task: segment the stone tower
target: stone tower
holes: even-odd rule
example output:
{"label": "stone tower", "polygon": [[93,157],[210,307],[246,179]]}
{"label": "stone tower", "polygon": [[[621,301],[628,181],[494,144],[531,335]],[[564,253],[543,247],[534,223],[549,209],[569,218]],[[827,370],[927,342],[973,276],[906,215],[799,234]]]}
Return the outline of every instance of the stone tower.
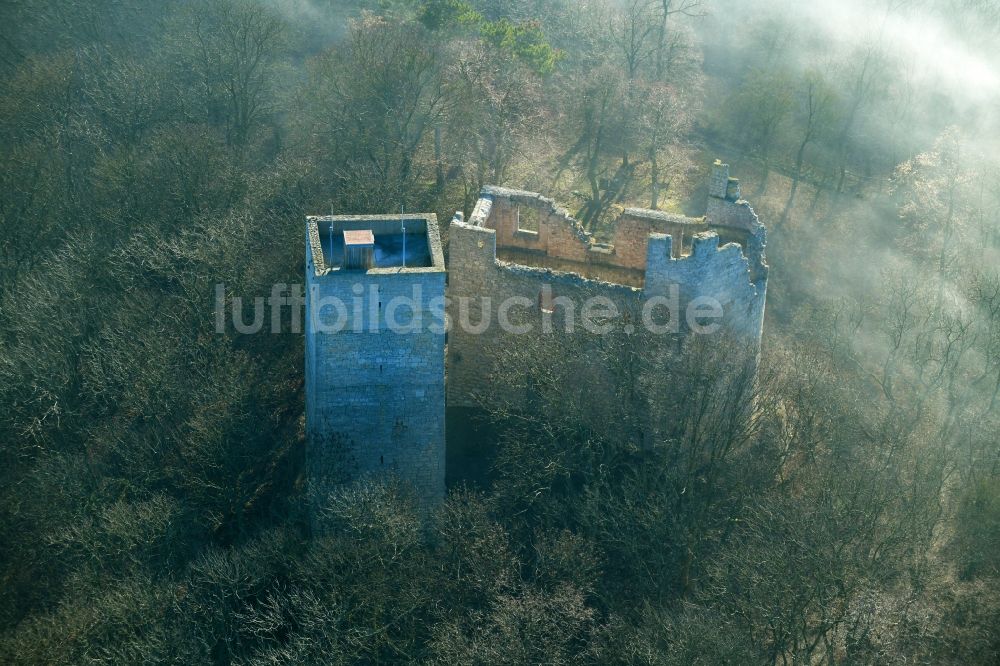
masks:
{"label": "stone tower", "polygon": [[444,298],[446,273],[436,216],[409,214],[401,216],[342,216],[308,217],[306,227],[306,397],[307,467],[311,498],[319,501],[334,486],[366,477],[395,477],[411,486],[420,504],[432,505],[443,498],[445,490],[445,347]]}

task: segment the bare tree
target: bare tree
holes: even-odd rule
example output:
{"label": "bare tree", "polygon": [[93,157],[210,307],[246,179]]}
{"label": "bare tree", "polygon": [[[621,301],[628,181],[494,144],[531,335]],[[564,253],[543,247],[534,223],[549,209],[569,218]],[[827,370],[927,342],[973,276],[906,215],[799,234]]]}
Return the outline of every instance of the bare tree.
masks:
{"label": "bare tree", "polygon": [[[643,127],[646,140],[646,155],[649,162],[651,187],[650,198],[650,209],[658,210],[663,190],[670,186],[670,181],[664,182],[665,169],[662,161],[668,147],[674,147],[672,159],[683,165],[686,161],[681,150],[677,146],[678,142],[692,122],[692,109],[673,87],[653,83],[646,88],[643,119]],[[674,175],[679,170],[675,168]]]}
{"label": "bare tree", "polygon": [[755,155],[760,160],[763,173],[758,193],[765,193],[770,172],[770,160],[782,127],[787,121],[793,109],[793,101],[788,72],[780,70],[768,71],[755,69],[747,78],[732,98],[729,112],[739,133],[737,137],[747,151]]}
{"label": "bare tree", "polygon": [[284,27],[279,17],[260,4],[249,0],[227,0],[220,4],[196,9],[192,17],[194,57],[200,74],[205,98],[218,105],[216,109],[210,109],[210,114],[218,113],[225,128],[227,140],[232,146],[241,147],[245,145],[262,119],[270,110],[270,95],[274,72],[272,68],[282,39]]}
{"label": "bare tree", "polygon": [[903,242],[914,255],[933,261],[941,289],[948,272],[955,266],[957,247],[974,215],[969,202],[974,200],[967,192],[974,181],[974,173],[967,167],[963,158],[963,140],[958,128],[950,128],[936,140],[932,149],[898,166],[893,178],[893,191],[899,203],[899,214],[903,225]]}
{"label": "bare tree", "polygon": [[659,20],[656,31],[655,79],[662,81],[667,76],[670,65],[670,42],[668,24],[672,16],[682,16],[695,17],[704,16],[706,12],[703,6],[703,0],[653,0]]}
{"label": "bare tree", "polygon": [[614,36],[614,41],[623,59],[625,74],[629,81],[634,81],[643,67],[654,57],[651,41],[656,30],[648,0],[631,0],[623,9],[621,13],[613,15],[611,30]]}
{"label": "bare tree", "polygon": [[810,71],[804,75],[797,96],[798,107],[796,119],[802,133],[795,156],[790,193],[780,220],[781,224],[786,222],[794,204],[795,197],[800,181],[807,147],[830,131],[836,118],[837,95],[825,80],[822,75],[815,71]]}
{"label": "bare tree", "polygon": [[605,336],[580,331],[548,334],[533,340],[492,350],[495,371],[481,404],[504,429],[503,446],[498,461],[503,509],[528,521],[528,525],[573,524],[594,537],[608,555],[608,575],[615,588],[605,591],[615,597],[669,599],[691,594],[697,586],[706,561],[724,538],[727,518],[756,490],[773,482],[779,458],[773,443],[760,437],[770,412],[768,380],[758,375],[753,353],[744,353],[737,342],[723,355],[713,340],[693,340],[679,346],[676,338],[644,332],[625,333],[618,325]]}
{"label": "bare tree", "polygon": [[448,95],[443,79],[441,50],[428,42],[428,34],[417,25],[392,23],[380,17],[366,16],[353,22],[346,43],[317,60],[310,97],[306,133],[302,140],[312,143],[318,163],[328,165],[339,191],[351,200],[355,210],[381,210],[395,208],[406,200],[421,177],[424,164],[417,158],[443,116]]}
{"label": "bare tree", "polygon": [[456,55],[452,71],[457,84],[450,87],[451,102],[447,116],[447,134],[453,147],[452,159],[458,164],[468,165],[466,171],[472,178],[472,190],[478,192],[487,182],[502,183],[523,142],[539,125],[541,113],[541,84],[537,76],[517,61],[485,44],[466,44]]}

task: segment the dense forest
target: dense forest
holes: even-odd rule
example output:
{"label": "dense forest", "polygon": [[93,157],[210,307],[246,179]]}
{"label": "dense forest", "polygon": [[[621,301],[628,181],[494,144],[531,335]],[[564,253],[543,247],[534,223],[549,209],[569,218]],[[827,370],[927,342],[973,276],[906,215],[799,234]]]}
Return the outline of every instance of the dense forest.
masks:
{"label": "dense forest", "polygon": [[[5,0],[0,11],[0,661],[13,664],[277,663],[984,664],[1000,661],[1000,61],[1000,11],[992,0],[333,0],[91,0]],[[273,283],[302,284],[304,215],[326,213],[469,212],[482,185],[508,185],[552,195],[600,238],[623,205],[703,215],[708,167],[716,157],[727,160],[769,233],[770,291],[759,372],[746,374],[716,345],[659,353],[656,341],[613,335],[597,344],[614,372],[593,376],[574,336],[544,336],[496,353],[497,371],[476,426],[450,435],[448,443],[484,469],[451,476],[447,501],[428,517],[397,483],[349,486],[322,500],[328,531],[312,533],[305,507],[302,335],[215,333],[214,285],[241,296],[267,296]],[[496,397],[528,382],[534,394],[530,412]],[[634,424],[653,422],[658,437],[639,446]]]}

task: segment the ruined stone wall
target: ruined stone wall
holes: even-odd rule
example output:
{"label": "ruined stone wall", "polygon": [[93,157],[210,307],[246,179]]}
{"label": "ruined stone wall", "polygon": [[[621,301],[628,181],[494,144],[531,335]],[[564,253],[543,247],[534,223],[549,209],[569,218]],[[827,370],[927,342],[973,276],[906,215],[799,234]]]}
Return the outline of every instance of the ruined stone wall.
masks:
{"label": "ruined stone wall", "polygon": [[[351,271],[326,268],[315,224],[308,225],[306,273],[307,295],[306,322],[306,375],[307,469],[311,496],[320,498],[334,486],[368,476],[396,476],[413,487],[421,504],[430,505],[443,498],[445,490],[445,373],[443,315],[445,274],[436,220],[426,215],[434,267],[426,268],[392,268]],[[412,332],[392,331],[386,326],[390,305],[397,296],[416,304],[395,310],[396,320],[413,328]],[[346,226],[395,228],[392,220],[350,218]],[[348,306],[344,312],[308,297],[313,292],[321,299],[335,298]],[[343,328],[337,332],[321,332],[313,321],[314,307],[318,320],[331,327],[339,321]]]}
{"label": "ruined stone wall", "polygon": [[732,243],[721,245],[719,235],[713,231],[698,233],[692,238],[691,254],[677,259],[672,256],[672,240],[669,236],[656,234],[650,236],[648,248],[649,253],[644,294],[648,296],[669,294],[672,284],[678,287],[680,312],[686,312],[687,305],[696,299],[709,299],[722,305],[723,316],[719,321],[722,327],[721,331],[738,339],[759,343],[762,328],[766,290],[764,286],[751,282],[749,261],[738,244]]}
{"label": "ruined stone wall", "polygon": [[[530,337],[506,333],[498,324],[498,306],[507,299],[519,296],[524,302],[511,310],[512,319],[524,317],[534,326],[535,336],[542,330],[541,296],[543,288],[550,290],[553,299],[566,297],[581,305],[589,296],[605,296],[617,303],[637,303],[641,297],[641,290],[634,287],[587,279],[577,274],[514,264],[497,259],[497,234],[495,230],[462,222],[456,218],[450,228],[449,263],[448,314],[452,324],[448,340],[448,372],[447,393],[449,407],[465,407],[475,405],[474,393],[485,385],[493,363],[488,352],[501,344],[525,344]],[[461,308],[469,313],[466,320],[479,330],[469,331],[455,324],[462,319]],[[489,208],[492,202],[486,198],[477,207],[477,213]],[[562,325],[558,318],[551,323],[556,330]],[[483,312],[490,318],[484,321]]]}
{"label": "ruined stone wall", "polygon": [[614,251],[618,262],[623,265],[643,270],[646,268],[648,239],[651,234],[669,234],[673,240],[672,248],[677,258],[690,252],[691,240],[694,235],[708,228],[705,218],[694,218],[652,210],[627,208],[617,222],[613,239]]}
{"label": "ruined stone wall", "polygon": [[482,194],[491,198],[492,210],[481,226],[496,230],[498,258],[523,265],[576,273],[586,278],[638,287],[642,287],[646,255],[646,239],[651,232],[669,232],[684,226],[699,229],[705,226],[704,220],[629,208],[618,222],[613,245],[597,243],[589,232],[563,208],[556,205],[552,200],[535,193],[496,187],[485,187]]}
{"label": "ruined stone wall", "polygon": [[[575,221],[541,196],[498,188],[486,188],[467,223],[457,216],[450,227],[449,314],[452,324],[448,345],[448,398],[450,407],[474,405],[473,395],[487,380],[492,362],[487,351],[499,345],[523,344],[522,336],[504,333],[496,321],[496,308],[505,299],[517,296],[535,305],[531,315],[541,321],[540,295],[544,287],[551,287],[552,297],[567,296],[581,304],[590,296],[606,296],[618,305],[620,311],[629,310],[653,296],[671,297],[676,286],[681,333],[687,332],[685,314],[688,304],[701,297],[711,298],[722,306],[721,333],[759,344],[763,324],[767,271],[764,255],[765,230],[748,204],[739,199],[738,183],[728,177],[728,166],[717,163],[713,168],[710,192],[723,194],[710,197],[706,218],[692,218],[636,209],[627,210],[620,221],[613,250],[599,245],[604,265],[621,264],[620,270],[641,271],[642,279],[637,286],[585,278],[586,270],[598,264],[593,255],[596,246],[581,232]],[[538,238],[521,239],[510,217],[511,202],[541,202],[551,213],[539,222]],[[481,323],[479,312],[491,311],[492,321],[477,334],[454,325],[460,316],[459,307],[463,301],[472,323]],[[587,261],[561,263],[555,271],[551,264],[554,254],[562,255],[565,239],[572,238],[568,255],[589,243]],[[530,266],[503,260],[513,256],[532,262]],[[528,243],[534,243],[539,251],[532,255]]]}
{"label": "ruined stone wall", "polygon": [[514,248],[550,257],[553,259],[586,264],[589,260],[591,237],[567,211],[559,207],[550,199],[534,193],[495,187],[486,187],[482,193],[493,197],[493,210],[484,224],[497,232],[497,247],[502,248]]}
{"label": "ruined stone wall", "polygon": [[[690,254],[693,235],[711,228],[706,217],[694,218],[666,212],[634,208],[625,209],[616,222],[611,244],[598,244],[576,219],[550,199],[535,193],[498,187],[485,187],[482,194],[492,200],[492,210],[481,226],[497,231],[498,257],[521,264],[577,273],[585,277],[641,287],[647,259],[647,241],[650,234],[667,234],[672,237],[675,258]],[[744,227],[718,230],[725,241],[744,242],[746,234]]]}
{"label": "ruined stone wall", "polygon": [[766,229],[748,202],[742,199],[738,180],[729,176],[729,165],[716,160],[712,167],[706,214],[706,218],[711,228],[718,229],[721,235],[740,242],[749,261],[751,280],[763,290],[766,290],[767,270],[765,251],[766,243]]}

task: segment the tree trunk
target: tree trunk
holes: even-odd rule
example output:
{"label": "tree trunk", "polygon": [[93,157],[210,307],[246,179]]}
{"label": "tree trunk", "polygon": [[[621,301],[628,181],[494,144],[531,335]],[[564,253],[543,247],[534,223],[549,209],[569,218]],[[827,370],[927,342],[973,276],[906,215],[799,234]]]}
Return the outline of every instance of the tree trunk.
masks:
{"label": "tree trunk", "polygon": [[814,196],[808,210],[807,216],[812,216],[818,207],[819,200],[825,188],[827,179],[828,178],[825,174],[823,178],[817,186]]}
{"label": "tree trunk", "polygon": [[443,190],[445,183],[445,179],[444,168],[442,158],[442,138],[440,126],[435,126],[434,131],[434,150],[436,169],[436,184],[438,191]]}
{"label": "tree trunk", "polygon": [[662,81],[666,73],[667,63],[665,55],[667,38],[667,27],[670,10],[670,0],[664,0],[663,4],[663,12],[660,25],[658,29],[658,40],[655,72],[657,80]]}
{"label": "tree trunk", "polygon": [[655,149],[650,152],[651,195],[650,209],[654,210],[658,210],[658,203],[660,194],[659,165]]}
{"label": "tree trunk", "polygon": [[838,195],[842,194],[844,185],[846,178],[846,165],[843,163],[839,166],[840,172],[838,183],[835,191]]}
{"label": "tree trunk", "polygon": [[768,184],[770,171],[769,162],[769,153],[765,152],[761,157],[762,175],[760,184],[757,192],[757,196],[762,196],[766,193]]}
{"label": "tree trunk", "polygon": [[810,140],[808,133],[804,138],[799,147],[796,157],[795,167],[789,196],[780,219],[780,224],[784,224],[787,220],[794,203],[795,198],[801,176],[801,171],[804,158],[804,152]]}
{"label": "tree trunk", "polygon": [[598,214],[601,203],[601,197],[600,184],[596,168],[596,160],[591,160],[588,169],[587,175],[591,190],[591,196],[583,217],[584,227],[590,228],[594,219]]}

